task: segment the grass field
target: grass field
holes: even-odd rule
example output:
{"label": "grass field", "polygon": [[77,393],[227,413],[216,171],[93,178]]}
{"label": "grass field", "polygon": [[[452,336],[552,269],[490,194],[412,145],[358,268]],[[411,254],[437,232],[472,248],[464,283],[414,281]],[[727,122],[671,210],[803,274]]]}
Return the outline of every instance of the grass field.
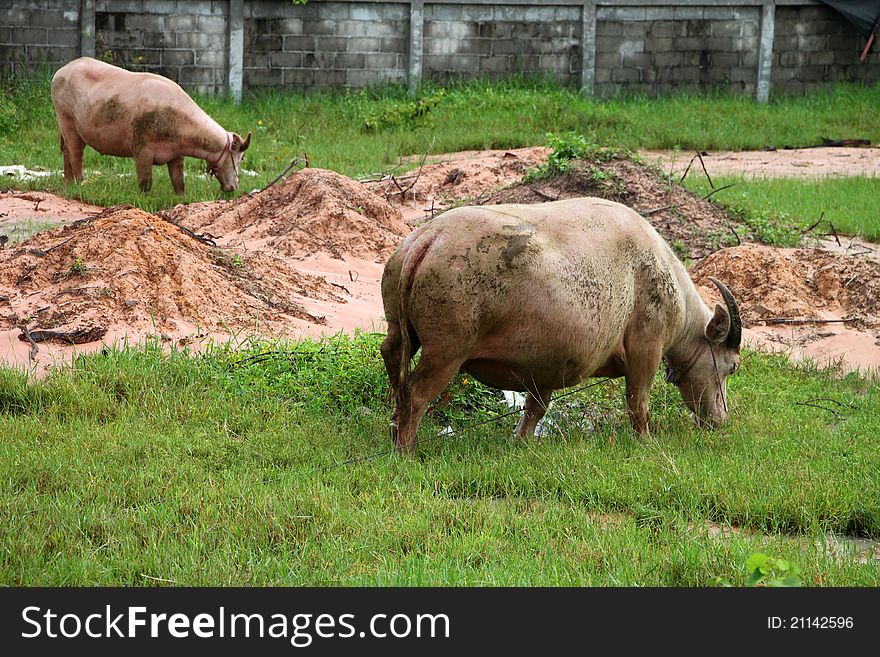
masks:
{"label": "grass field", "polygon": [[[880,216],[875,205],[867,200],[880,197],[880,179],[861,176],[823,179],[819,181],[787,178],[769,179],[747,179],[735,176],[724,176],[712,180],[716,187],[733,186],[716,194],[713,199],[743,217],[761,230],[766,227],[780,227],[793,226],[795,230],[778,232],[764,241],[789,245],[799,238],[801,233],[822,219],[811,234],[827,234],[832,228],[841,234],[859,236],[872,241],[880,241]],[[705,177],[690,175],[685,181],[685,187],[702,196],[712,191]]]}
{"label": "grass field", "polygon": [[[462,377],[422,427],[419,454],[415,459],[384,455],[368,461],[333,465],[387,451],[390,406],[375,334],[287,345],[256,343],[243,352],[221,349],[202,357],[131,349],[87,356],[45,380],[29,384],[22,373],[0,370],[0,584],[216,584],[654,585],[703,586],[718,577],[737,585],[746,581],[745,561],[754,552],[765,552],[795,562],[806,585],[879,585],[880,569],[824,548],[825,533],[880,536],[880,389],[852,374],[839,380],[828,373],[794,368],[782,358],[746,352],[740,375],[731,378],[732,419],[721,431],[697,431],[674,390],[658,377],[652,399],[654,431],[640,440],[628,429],[619,382],[604,384],[558,402],[559,431],[540,440],[518,443],[510,439],[515,417],[469,429],[461,427],[508,409],[487,390]],[[712,536],[710,523],[739,527],[732,537]],[[834,398],[833,413],[804,403],[819,398]],[[458,430],[453,437],[430,439],[448,423]]]}
{"label": "grass field", "polygon": [[[257,341],[241,351],[218,348],[200,357],[147,345],[83,356],[40,381],[0,366],[0,585],[343,585],[645,585],[700,586],[719,580],[743,585],[749,556],[760,551],[792,561],[805,585],[880,585],[880,565],[862,564],[843,547],[828,548],[828,535],[880,538],[880,388],[876,380],[791,364],[783,357],[747,352],[730,384],[731,420],[719,431],[697,430],[673,388],[656,379],[652,399],[653,433],[639,440],[628,427],[620,381],[603,384],[556,402],[557,429],[544,439],[519,443],[510,439],[516,417],[487,421],[507,409],[495,394],[462,376],[439,400],[419,433],[424,442],[414,460],[388,454],[390,402],[376,334],[363,334],[316,343],[277,344]],[[880,139],[875,118],[880,89],[839,88],[825,94],[757,106],[749,100],[721,97],[596,102],[552,86],[512,83],[427,90],[415,104],[397,89],[311,96],[267,94],[251,97],[238,107],[220,98],[198,99],[225,127],[256,135],[244,165],[258,174],[243,181],[242,190],[261,186],[304,151],[315,165],[355,175],[385,168],[403,155],[477,148],[545,144],[545,132],[574,131],[602,143],[635,148],[729,149],[816,142],[822,136]],[[796,183],[743,183],[716,196],[746,213],[774,241],[784,241],[794,226],[808,227],[823,209],[839,231],[872,235],[877,225],[864,202],[873,180],[804,185],[803,204],[794,203]],[[0,97],[0,163],[57,169],[62,165],[47,85],[12,82]],[[131,161],[89,154],[86,183],[65,193],[96,204],[132,203],[153,211],[177,203],[164,170],[156,168],[154,193],[138,195]],[[187,201],[220,198],[216,182],[198,177],[200,166],[189,161]],[[57,175],[33,186],[64,193]],[[449,424],[453,436],[436,437]],[[718,525],[736,529],[717,535]]]}
{"label": "grass field", "polygon": [[[402,157],[430,151],[438,153],[470,149],[523,147],[545,144],[545,133],[573,131],[601,144],[628,148],[741,149],[818,143],[822,137],[880,139],[876,113],[880,98],[880,89],[844,85],[806,98],[782,98],[768,105],[757,105],[749,98],[722,96],[679,96],[656,100],[632,97],[598,102],[549,83],[516,81],[492,84],[475,82],[444,89],[426,88],[415,102],[399,87],[308,95],[293,93],[262,93],[247,97],[239,107],[223,98],[199,97],[198,102],[227,129],[255,134],[243,166],[257,175],[243,177],[241,191],[260,187],[280,173],[292,159],[307,152],[313,166],[335,170],[351,177],[387,169]],[[61,169],[58,135],[46,78],[37,82],[5,81],[0,92],[0,164],[17,164],[56,171]],[[131,159],[104,157],[87,148],[85,183],[66,192],[71,196],[102,206],[128,202],[153,211],[181,201],[172,192],[166,169],[154,167],[154,189],[149,195],[139,195]],[[204,163],[187,158],[187,201],[222,198],[217,182],[204,176]],[[58,192],[65,191],[61,175],[30,183],[33,187]],[[23,183],[5,179],[0,186],[20,188]]]}

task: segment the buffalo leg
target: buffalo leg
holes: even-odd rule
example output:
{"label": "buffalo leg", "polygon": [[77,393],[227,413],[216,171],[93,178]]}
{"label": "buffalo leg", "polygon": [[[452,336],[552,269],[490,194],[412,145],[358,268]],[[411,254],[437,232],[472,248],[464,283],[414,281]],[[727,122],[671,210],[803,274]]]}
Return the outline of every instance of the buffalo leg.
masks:
{"label": "buffalo leg", "polygon": [[136,156],[135,162],[136,168],[136,172],[141,192],[146,192],[150,191],[152,184],[152,174],[153,158],[142,153]]}
{"label": "buffalo leg", "polygon": [[168,162],[167,165],[174,192],[179,195],[184,195],[184,160],[183,156],[180,156]]}
{"label": "buffalo leg", "polygon": [[546,412],[551,398],[552,390],[539,390],[536,395],[531,392],[528,393],[524,407],[524,413],[515,430],[515,434],[518,439],[524,439],[533,436],[537,425]]}
{"label": "buffalo leg", "polygon": [[[463,360],[453,360],[434,358],[423,351],[421,358],[407,381],[402,381],[398,390],[396,412],[398,421],[395,443],[396,449],[409,454],[415,453],[417,431],[429,403],[442,391],[458,370]],[[395,427],[392,425],[392,435],[395,436]]]}
{"label": "buffalo leg", "polygon": [[[397,400],[400,384],[400,370],[402,342],[400,325],[389,320],[387,334],[380,348],[381,353],[386,369],[393,398]],[[398,432],[398,409],[396,403],[391,418],[391,429],[392,439],[396,444]]]}
{"label": "buffalo leg", "polygon": [[85,144],[76,132],[67,132],[62,137],[62,151],[64,166],[64,178],[66,183],[77,182],[82,182],[83,178],[83,157]]}
{"label": "buffalo leg", "polygon": [[626,400],[632,425],[637,434],[642,435],[648,430],[648,405],[650,389],[659,366],[661,357],[659,353],[647,353],[643,351],[638,354],[627,353],[627,360],[638,364],[626,373]]}

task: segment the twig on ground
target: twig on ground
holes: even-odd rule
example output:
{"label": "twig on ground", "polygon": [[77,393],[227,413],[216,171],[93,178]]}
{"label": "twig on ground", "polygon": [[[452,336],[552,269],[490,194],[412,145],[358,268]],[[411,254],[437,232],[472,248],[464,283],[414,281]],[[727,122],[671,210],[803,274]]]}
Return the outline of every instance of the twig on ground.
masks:
{"label": "twig on ground", "polygon": [[212,237],[204,234],[198,234],[174,220],[171,217],[168,213],[160,211],[156,213],[163,220],[177,227],[184,233],[200,242],[212,247],[217,247],[217,244]]}
{"label": "twig on ground", "polygon": [[813,224],[809,227],[801,231],[801,235],[803,235],[810,232],[814,229],[823,221],[825,213],[823,210],[818,220]]}
{"label": "twig on ground", "polygon": [[834,228],[833,224],[829,220],[829,225],[831,233],[829,234],[833,235],[838,246],[842,248],[842,245],[839,238],[835,228]]}
{"label": "twig on ground", "polygon": [[711,192],[700,198],[703,200],[707,200],[716,193],[733,187],[737,183],[731,183],[718,188],[714,188]]}
{"label": "twig on ground", "polygon": [[403,188],[399,185],[397,177],[391,175],[391,179],[400,191],[401,199],[405,200],[407,192],[410,192],[418,181],[420,177],[428,155],[433,147],[436,140],[436,136],[431,142],[423,155],[419,168],[412,181],[406,188]]}
{"label": "twig on ground", "polygon": [[22,332],[20,338],[30,343],[31,347],[29,354],[29,360],[34,361],[39,350],[38,346],[31,335],[26,323],[24,323],[19,327]]}
{"label": "twig on ground", "polygon": [[83,344],[96,341],[103,337],[107,331],[106,327],[96,326],[78,329],[71,331],[37,330],[32,332],[26,331],[26,326],[22,328],[22,333],[19,337],[20,340],[30,342],[32,347],[36,347],[36,342],[54,341],[69,344]]}
{"label": "twig on ground", "polygon": [[559,196],[554,197],[544,192],[533,187],[529,188],[533,193],[542,198],[549,201],[555,201],[559,199]]}
{"label": "twig on ground", "polygon": [[696,156],[698,157],[704,173],[710,185],[710,188],[714,188],[714,185],[703,160],[702,153],[698,151]]}
{"label": "twig on ground", "polygon": [[260,192],[264,191],[284,178],[290,173],[293,168],[299,164],[305,163],[305,168],[308,168],[309,164],[308,155],[304,154],[303,158],[298,157],[291,161],[285,170],[261,189]]}
{"label": "twig on ground", "polygon": [[817,324],[844,323],[858,321],[859,317],[851,317],[839,319],[804,318],[780,317],[774,318],[763,318],[756,320],[769,324]]}

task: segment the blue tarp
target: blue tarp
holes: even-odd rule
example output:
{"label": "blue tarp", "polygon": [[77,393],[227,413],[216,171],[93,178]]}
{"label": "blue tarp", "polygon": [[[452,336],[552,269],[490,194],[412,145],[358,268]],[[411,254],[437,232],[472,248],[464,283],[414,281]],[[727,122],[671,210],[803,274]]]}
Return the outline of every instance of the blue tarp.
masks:
{"label": "blue tarp", "polygon": [[833,8],[847,19],[866,39],[874,32],[880,17],[880,0],[871,0],[867,1],[861,0],[820,0],[825,4]]}

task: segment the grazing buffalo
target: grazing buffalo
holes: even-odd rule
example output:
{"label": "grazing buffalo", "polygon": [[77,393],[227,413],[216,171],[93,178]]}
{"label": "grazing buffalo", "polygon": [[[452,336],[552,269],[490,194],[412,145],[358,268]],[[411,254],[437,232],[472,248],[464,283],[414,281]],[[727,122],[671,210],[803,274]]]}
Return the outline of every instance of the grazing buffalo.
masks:
{"label": "grazing buffalo", "polygon": [[[597,198],[579,198],[542,204],[463,207],[452,210],[410,233],[388,261],[382,279],[382,297],[389,330],[381,350],[396,401],[391,427],[397,449],[411,453],[415,450],[417,430],[427,406],[460,369],[491,387],[527,392],[525,412],[515,431],[520,438],[532,435],[555,390],[573,386],[588,377],[625,377],[627,403],[633,427],[639,435],[647,431],[649,390],[662,359],[667,365],[667,380],[676,384],[698,422],[717,426],[727,418],[726,379],[740,363],[741,322],[737,304],[727,287],[713,279],[726,303],[709,310],[682,264],[650,224],[627,206]],[[410,373],[410,361],[421,346],[421,357]]]}
{"label": "grazing buffalo", "polygon": [[148,191],[152,185],[152,166],[167,164],[174,192],[184,194],[183,164],[185,156],[206,160],[209,172],[217,178],[223,191],[234,191],[239,185],[238,166],[250,143],[250,133],[243,141],[238,134],[228,132],[202,110],[178,84],[164,77],[148,73],[136,73],[93,59],[84,57],[73,61],[58,70],[52,78],[51,93],[60,132],[66,182],[81,182],[83,177],[83,152],[86,144],[104,155],[134,158],[141,191]]}

